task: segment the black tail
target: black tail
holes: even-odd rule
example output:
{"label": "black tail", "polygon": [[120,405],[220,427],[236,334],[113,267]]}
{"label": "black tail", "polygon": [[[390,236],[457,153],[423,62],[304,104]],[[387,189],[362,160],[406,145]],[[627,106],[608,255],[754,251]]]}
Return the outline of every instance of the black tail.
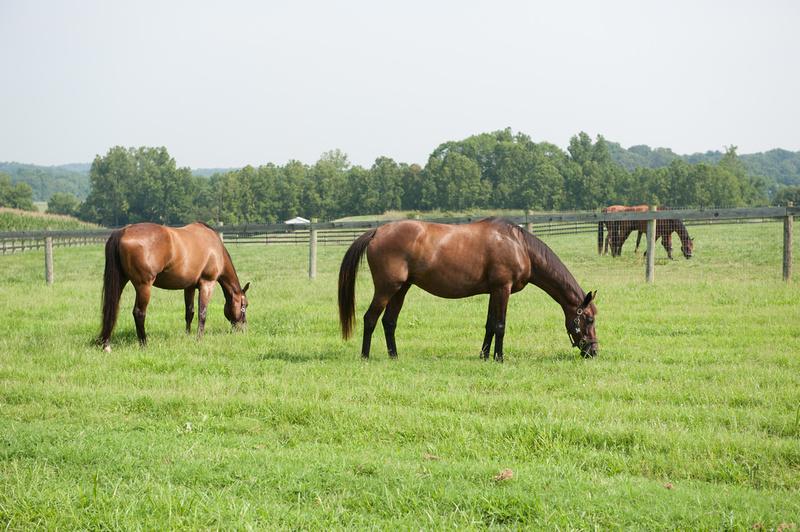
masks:
{"label": "black tail", "polygon": [[364,253],[369,243],[377,231],[373,229],[363,234],[354,241],[345,254],[340,267],[338,287],[338,298],[339,316],[342,334],[345,341],[352,335],[355,313],[355,286],[358,269]]}
{"label": "black tail", "polygon": [[119,243],[124,230],[115,230],[106,242],[105,253],[105,261],[104,280],[102,296],[102,329],[99,340],[106,347],[108,343],[117,319],[121,295],[124,284],[124,276],[121,266],[119,251]]}
{"label": "black tail", "polygon": [[598,255],[602,255],[603,250],[604,228],[604,222],[599,222],[598,225],[598,237],[597,241],[598,247]]}

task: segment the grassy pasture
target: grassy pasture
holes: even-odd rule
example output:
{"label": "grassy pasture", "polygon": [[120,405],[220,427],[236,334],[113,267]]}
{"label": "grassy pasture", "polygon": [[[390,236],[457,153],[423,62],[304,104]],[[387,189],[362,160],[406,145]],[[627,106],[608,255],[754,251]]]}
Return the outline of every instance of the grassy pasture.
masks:
{"label": "grassy pasture", "polygon": [[[498,526],[544,528],[749,529],[758,524],[769,530],[800,519],[800,276],[787,286],[780,279],[782,225],[770,224],[693,228],[696,258],[669,262],[659,248],[655,285],[645,285],[643,260],[627,248],[622,258],[597,257],[593,235],[547,238],[586,289],[598,289],[600,357],[583,361],[568,343],[559,306],[533,286],[510,299],[505,365],[478,360],[487,296],[449,302],[411,289],[397,329],[399,360],[389,361],[379,326],[370,362],[358,358],[359,342],[339,340],[334,287],[343,247],[320,247],[317,281],[306,279],[306,247],[236,245],[229,248],[243,281],[251,280],[248,333],[229,334],[218,289],[210,311],[206,338],[201,343],[183,334],[182,292],[154,291],[147,318],[150,347],[138,349],[131,314],[133,291],[127,288],[111,355],[89,344],[99,325],[99,297],[103,260],[100,246],[55,250],[56,284],[45,287],[41,251],[0,257],[0,523],[9,529],[48,528],[478,528]],[[372,291],[368,271],[362,268],[358,288],[358,313],[363,314]],[[514,478],[497,482],[492,478],[507,467]]]}

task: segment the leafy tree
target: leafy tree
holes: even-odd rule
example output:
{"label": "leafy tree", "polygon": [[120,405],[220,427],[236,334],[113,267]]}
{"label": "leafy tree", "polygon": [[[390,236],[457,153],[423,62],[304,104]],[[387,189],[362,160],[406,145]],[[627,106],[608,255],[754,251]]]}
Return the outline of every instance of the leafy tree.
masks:
{"label": "leafy tree", "polygon": [[57,214],[73,216],[77,214],[79,209],[80,203],[79,199],[73,194],[65,192],[56,192],[49,198],[46,212],[53,214]]}
{"label": "leafy tree", "polygon": [[118,226],[133,222],[146,221],[173,224],[186,221],[195,210],[194,204],[198,194],[197,179],[193,178],[188,168],[178,168],[165,148],[125,148],[118,146],[110,149],[104,158],[97,155],[90,170],[91,191],[81,208],[81,217],[106,225]]}
{"label": "leafy tree", "polygon": [[490,191],[490,187],[486,182],[481,180],[480,169],[477,163],[468,157],[454,151],[449,151],[441,159],[431,156],[428,163],[427,170],[435,186],[436,200],[435,205],[441,208],[460,210],[486,205]]}
{"label": "leafy tree", "polygon": [[32,189],[28,184],[23,182],[12,184],[10,175],[4,173],[0,173],[0,207],[8,207],[26,210],[35,210],[32,197],[33,197]]}
{"label": "leafy tree", "polygon": [[779,189],[773,200],[773,204],[776,205],[786,206],[790,202],[797,206],[800,206],[800,186],[787,186]]}

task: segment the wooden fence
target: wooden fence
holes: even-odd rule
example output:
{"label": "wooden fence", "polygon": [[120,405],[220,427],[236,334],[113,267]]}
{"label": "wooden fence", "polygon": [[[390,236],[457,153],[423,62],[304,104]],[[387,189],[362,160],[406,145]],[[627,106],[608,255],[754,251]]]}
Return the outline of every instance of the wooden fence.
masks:
{"label": "wooden fence", "polygon": [[[650,259],[655,255],[650,247],[654,238],[655,220],[682,219],[687,225],[772,222],[782,220],[784,225],[783,268],[784,279],[788,281],[792,273],[792,241],[793,217],[800,213],[800,208],[791,205],[784,207],[717,209],[666,210],[643,212],[624,212],[616,213],[582,212],[531,213],[524,216],[506,217],[512,222],[525,227],[534,234],[542,236],[588,233],[596,233],[599,222],[636,221],[645,220],[654,222],[649,224],[648,246]],[[314,278],[316,274],[316,254],[318,245],[347,245],[366,230],[380,226],[395,220],[325,222],[302,225],[270,224],[253,224],[216,227],[226,244],[309,245],[309,277]],[[26,250],[92,244],[103,243],[111,233],[112,229],[82,231],[44,231],[0,232],[0,253],[5,254]],[[436,222],[461,224],[479,220],[484,217],[425,219]],[[646,278],[650,283],[654,278],[654,263],[649,259],[646,263]],[[52,253],[46,260],[52,272]],[[50,239],[52,246],[46,246],[46,239]]]}

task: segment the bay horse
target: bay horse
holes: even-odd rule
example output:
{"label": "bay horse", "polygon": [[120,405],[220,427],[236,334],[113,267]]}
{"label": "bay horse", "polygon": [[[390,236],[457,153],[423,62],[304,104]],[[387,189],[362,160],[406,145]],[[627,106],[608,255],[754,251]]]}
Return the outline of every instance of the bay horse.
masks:
{"label": "bay horse", "polygon": [[[674,260],[672,253],[672,234],[677,233],[681,241],[681,251],[686,259],[691,259],[693,255],[693,240],[689,235],[688,231],[684,223],[679,219],[658,219],[656,222],[656,229],[655,240],[661,239],[662,244],[667,253],[669,259]],[[621,248],[626,240],[634,230],[638,231],[636,244],[634,252],[638,252],[642,234],[646,234],[647,230],[647,220],[639,220],[637,221],[625,221],[623,226],[619,228],[615,244],[615,249],[611,251],[618,257],[621,253]]]}
{"label": "bay horse", "polygon": [[[619,241],[619,234],[626,230],[631,221],[607,221],[598,223],[598,254],[604,255],[608,253],[610,248],[613,257],[619,254],[617,251],[622,245]],[[625,205],[613,205],[602,209],[601,213],[632,212],[645,212],[649,211],[649,205],[623,206]],[[608,233],[605,239],[605,246],[603,249],[603,233],[604,225],[608,229]],[[638,240],[637,242],[637,251],[638,249]]]}
{"label": "bay horse", "polygon": [[121,293],[129,280],[137,291],[133,314],[138,339],[142,346],[146,345],[145,319],[152,286],[173,290],[184,290],[186,331],[190,334],[194,313],[194,292],[198,290],[198,338],[203,337],[208,303],[217,282],[221,285],[225,298],[224,314],[234,327],[241,328],[246,324],[247,292],[250,282],[242,288],[231,259],[218,234],[206,224],[198,222],[183,227],[173,228],[151,223],[139,223],[126,226],[113,232],[106,242],[104,280],[102,295],[102,329],[99,340],[105,352],[110,352],[110,338],[117,320]]}
{"label": "bay horse", "polygon": [[409,220],[393,222],[367,232],[356,239],[344,255],[339,272],[338,291],[339,317],[343,339],[348,339],[352,335],[355,312],[355,284],[359,265],[365,252],[373,280],[374,295],[365,316],[361,356],[369,358],[372,335],[381,314],[389,357],[397,357],[395,334],[398,316],[409,288],[414,284],[436,296],[453,299],[488,293],[490,295],[481,358],[487,360],[494,336],[494,360],[502,362],[508,297],[531,283],[541,288],[563,307],[568,337],[574,347],[578,347],[584,357],[593,357],[599,352],[595,326],[596,308],[594,302],[596,292],[585,293],[563,263],[547,245],[522,228],[503,219],[489,218],[469,224],[455,225]]}

